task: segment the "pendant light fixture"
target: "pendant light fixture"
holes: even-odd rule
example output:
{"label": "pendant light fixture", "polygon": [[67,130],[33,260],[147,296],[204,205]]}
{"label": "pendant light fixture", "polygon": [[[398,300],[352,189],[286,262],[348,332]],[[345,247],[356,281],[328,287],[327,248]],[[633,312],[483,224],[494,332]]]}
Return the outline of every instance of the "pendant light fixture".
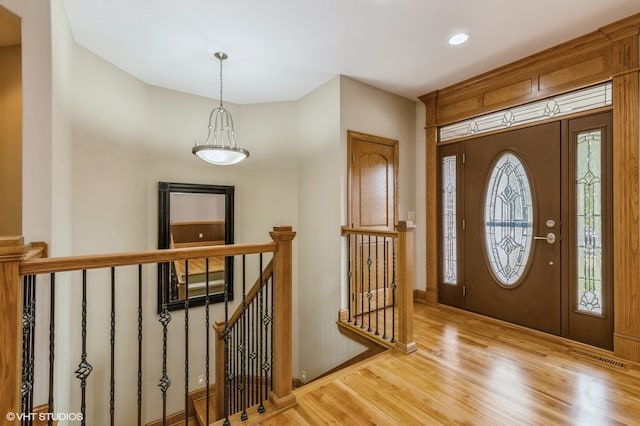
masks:
{"label": "pendant light fixture", "polygon": [[249,156],[249,151],[238,147],[235,140],[235,133],[233,120],[230,112],[223,107],[222,62],[229,57],[225,53],[217,52],[213,55],[220,61],[220,105],[212,110],[209,117],[207,140],[201,144],[196,143],[192,150],[193,154],[210,163],[216,165],[235,165]]}

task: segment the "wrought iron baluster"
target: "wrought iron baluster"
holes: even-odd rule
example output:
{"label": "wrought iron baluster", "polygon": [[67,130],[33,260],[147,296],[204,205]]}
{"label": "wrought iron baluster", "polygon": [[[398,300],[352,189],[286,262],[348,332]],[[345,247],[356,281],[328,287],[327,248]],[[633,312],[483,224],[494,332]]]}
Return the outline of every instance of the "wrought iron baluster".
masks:
{"label": "wrought iron baluster", "polygon": [[[271,291],[271,309],[270,307],[271,314],[271,318],[274,318],[274,290],[273,273],[271,273],[271,276],[267,278],[267,283],[269,284]],[[273,355],[274,345],[274,328],[272,324],[270,336],[271,338],[271,349],[270,347],[271,352],[270,357],[272,365],[274,359]],[[270,388],[271,392],[273,389],[273,383],[274,371],[271,372]]]}
{"label": "wrought iron baluster", "polygon": [[[51,272],[50,279],[50,307],[49,330],[49,379],[48,412],[53,414],[54,404],[54,372],[55,350],[55,274]],[[49,417],[48,421],[48,425],[51,426],[53,423],[52,417]]]}
{"label": "wrought iron baluster", "polygon": [[351,313],[352,305],[352,261],[352,250],[351,245],[352,235],[348,233],[347,238],[347,251],[348,255],[347,276],[347,281],[348,285],[347,289],[348,297],[347,296],[348,302],[348,322],[351,323],[352,321],[352,311]]}
{"label": "wrought iron baluster", "polygon": [[233,360],[233,391],[233,413],[239,412],[239,399],[238,401],[239,395],[238,374],[239,367],[238,363],[239,357],[237,352],[238,342],[238,328],[234,323],[233,330],[233,344],[232,348]]}
{"label": "wrought iron baluster", "polygon": [[82,299],[81,322],[82,351],[81,356],[81,361],[78,368],[75,372],[76,378],[80,379],[81,393],[81,405],[80,409],[82,416],[81,424],[84,426],[86,423],[86,384],[88,376],[91,374],[93,368],[90,363],[87,362],[87,284],[87,270],[82,270]]}
{"label": "wrought iron baluster", "polygon": [[210,283],[209,276],[209,260],[208,256],[205,260],[205,270],[206,274],[205,279],[205,332],[206,336],[205,367],[205,396],[207,403],[206,402],[205,422],[208,426],[210,423],[210,376],[210,311],[209,288]]}
{"label": "wrought iron baluster", "polygon": [[257,297],[252,302],[252,313],[250,325],[253,339],[252,340],[252,351],[250,355],[252,358],[251,368],[252,396],[252,406],[258,403],[258,397],[257,392],[258,388],[256,385],[257,375],[257,371],[256,364],[258,357],[258,335],[255,324],[258,313],[258,308]]}
{"label": "wrought iron baluster", "polygon": [[361,329],[364,329],[364,296],[363,298],[364,292],[364,278],[365,280],[364,273],[365,268],[364,265],[364,237],[365,236],[361,235],[360,243],[361,255],[361,273],[360,292],[357,297],[360,299],[361,309],[360,313],[361,315]]}
{"label": "wrought iron baluster", "polygon": [[163,424],[166,424],[167,414],[167,391],[171,385],[171,381],[167,374],[167,352],[168,330],[168,325],[172,318],[170,313],[168,310],[168,302],[169,294],[167,290],[162,293],[162,308],[159,317],[159,321],[162,326],[162,375],[158,385],[161,389],[162,401],[162,416]]}
{"label": "wrought iron baluster", "polygon": [[184,406],[185,424],[189,425],[189,347],[189,272],[189,263],[188,259],[185,259],[185,292],[184,311],[185,319],[184,323],[185,331],[185,342],[184,381]]}
{"label": "wrought iron baluster", "polygon": [[396,290],[397,286],[396,281],[396,238],[392,238],[392,281],[391,285],[392,293],[392,333],[391,342],[394,343],[396,342],[395,333],[395,320],[396,298]]}
{"label": "wrought iron baluster", "polygon": [[111,267],[111,307],[110,316],[111,320],[110,333],[110,425],[114,426],[115,410],[115,268]]}
{"label": "wrought iron baluster", "polygon": [[388,272],[387,268],[388,264],[388,256],[387,237],[384,237],[383,244],[384,242],[383,251],[383,295],[384,303],[383,330],[383,334],[382,339],[388,339],[387,330],[387,319],[386,321],[387,313],[387,298],[388,276]]}
{"label": "wrought iron baluster", "polygon": [[138,361],[137,384],[137,422],[138,426],[142,426],[142,352],[143,324],[142,291],[142,264],[138,264],[138,269]]}
{"label": "wrought iron baluster", "polygon": [[370,332],[372,331],[371,322],[371,301],[372,297],[371,286],[371,269],[372,265],[371,250],[371,235],[368,235],[368,240],[367,244],[368,248],[368,257],[367,262],[368,274],[367,278],[368,282],[367,301],[368,305],[368,327],[367,331]]}
{"label": "wrought iron baluster", "polygon": [[354,237],[354,245],[353,249],[354,255],[354,271],[352,284],[350,288],[350,296],[353,300],[354,312],[354,326],[358,326],[358,318],[357,314],[358,306],[357,296],[358,292],[357,290],[358,264],[358,236],[357,233]]}
{"label": "wrought iron baluster", "polygon": [[35,275],[30,275],[23,278],[23,304],[22,327],[23,338],[22,341],[22,376],[21,393],[22,413],[33,413],[34,372],[35,344],[35,304],[36,296]]}
{"label": "wrought iron baluster", "polygon": [[[269,347],[272,339],[269,333],[270,328],[269,326],[272,320],[270,309],[268,279],[266,285],[263,286],[264,290],[265,306],[265,312],[262,321],[264,325],[265,342],[264,343],[264,362],[262,367],[264,371],[264,386],[265,390],[264,399],[268,399],[270,378],[269,374],[271,367],[270,349]],[[260,279],[260,284],[263,285],[262,278]],[[262,277],[262,272],[260,272],[260,277]]]}
{"label": "wrought iron baluster", "polygon": [[376,336],[380,334],[379,329],[379,317],[380,313],[379,298],[379,245],[378,235],[375,238],[375,307],[376,311],[375,316],[375,334]]}
{"label": "wrought iron baluster", "polygon": [[[264,287],[260,286],[259,293],[259,314],[256,320],[256,326],[259,330],[259,341],[258,350],[259,360],[257,365],[258,369],[259,380],[257,384],[259,387],[259,403],[258,412],[262,414],[265,410],[263,403],[262,385],[263,375],[263,335],[262,331],[261,323],[264,313],[263,307],[264,299],[263,292],[263,288]],[[263,257],[261,252],[259,255],[259,278],[262,274]]]}
{"label": "wrought iron baluster", "polygon": [[224,375],[225,379],[224,388],[224,417],[225,419],[223,423],[226,426],[230,425],[229,417],[230,413],[229,411],[230,407],[230,375],[229,344],[230,334],[229,330],[228,299],[228,293],[229,291],[228,286],[227,271],[225,267],[224,278],[224,310],[225,314],[224,341]]}
{"label": "wrought iron baluster", "polygon": [[241,420],[245,422],[248,418],[247,407],[247,396],[246,391],[247,379],[246,375],[247,373],[246,369],[247,341],[247,334],[246,323],[248,312],[247,314],[246,293],[246,255],[242,255],[242,315],[241,319],[242,339],[240,344],[241,366],[241,374],[242,380],[240,392],[241,394],[241,399],[242,409]]}

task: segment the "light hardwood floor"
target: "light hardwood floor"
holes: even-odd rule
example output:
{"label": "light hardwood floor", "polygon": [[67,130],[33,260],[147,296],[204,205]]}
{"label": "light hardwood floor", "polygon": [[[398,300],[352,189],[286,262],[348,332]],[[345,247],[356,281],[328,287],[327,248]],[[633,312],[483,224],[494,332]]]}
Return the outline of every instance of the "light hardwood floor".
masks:
{"label": "light hardwood floor", "polygon": [[470,424],[487,425],[572,424],[581,425],[640,424],[640,366],[613,358],[610,353],[541,333],[444,306],[415,303],[415,337],[419,350],[410,356],[388,351],[299,388],[295,392],[298,403],[296,407],[257,423],[264,425],[391,425]]}

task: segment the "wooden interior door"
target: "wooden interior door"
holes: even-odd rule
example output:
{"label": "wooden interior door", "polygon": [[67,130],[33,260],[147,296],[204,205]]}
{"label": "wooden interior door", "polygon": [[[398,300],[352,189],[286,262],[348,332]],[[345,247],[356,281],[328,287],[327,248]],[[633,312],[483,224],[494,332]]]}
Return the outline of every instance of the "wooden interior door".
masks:
{"label": "wooden interior door", "polygon": [[[394,230],[396,225],[397,205],[398,141],[348,130],[347,156],[348,160],[348,223],[355,228],[370,228],[380,230]],[[356,272],[352,283],[351,306],[352,316],[379,309],[389,304],[392,293],[388,291],[392,281],[392,239],[362,236],[354,238],[354,243],[350,245],[350,258]]]}
{"label": "wooden interior door", "polygon": [[465,307],[469,310],[532,328],[556,334],[561,334],[561,156],[560,121],[499,134],[476,138],[465,143],[465,196],[464,217],[466,222],[465,237]]}
{"label": "wooden interior door", "polygon": [[393,230],[396,223],[396,202],[398,141],[352,131],[348,131],[348,223],[353,227],[369,227],[379,229]]}

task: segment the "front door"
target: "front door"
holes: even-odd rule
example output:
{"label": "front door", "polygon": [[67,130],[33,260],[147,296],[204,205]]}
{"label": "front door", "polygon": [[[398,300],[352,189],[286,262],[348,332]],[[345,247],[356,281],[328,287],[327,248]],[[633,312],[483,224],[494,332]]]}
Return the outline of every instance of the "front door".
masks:
{"label": "front door", "polygon": [[472,139],[439,147],[441,188],[440,259],[438,296],[440,302],[608,349],[613,347],[612,228],[611,112],[605,112]]}
{"label": "front door", "polygon": [[464,186],[465,190],[464,210],[465,226],[464,302],[466,309],[539,330],[556,334],[561,334],[561,167],[561,143],[560,121],[499,134],[481,137],[465,142]]}

